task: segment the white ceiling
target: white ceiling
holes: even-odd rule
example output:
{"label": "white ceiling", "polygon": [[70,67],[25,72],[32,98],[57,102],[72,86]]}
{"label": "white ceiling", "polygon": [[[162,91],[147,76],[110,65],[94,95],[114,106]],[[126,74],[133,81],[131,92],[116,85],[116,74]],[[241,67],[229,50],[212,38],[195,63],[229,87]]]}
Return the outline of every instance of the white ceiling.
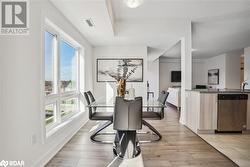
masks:
{"label": "white ceiling", "polygon": [[209,57],[221,54],[227,52],[225,51],[230,51],[243,48],[250,45],[250,11],[237,14],[230,16],[230,15],[218,18],[211,20],[211,19],[201,22],[195,22],[193,29],[193,48],[198,50],[192,53],[196,57]]}
{"label": "white ceiling", "polygon": [[[250,0],[144,0],[144,4],[135,9],[128,8],[124,5],[123,0],[50,0],[94,46],[125,45],[141,45],[165,51],[173,47],[185,33],[187,22],[192,21],[193,35],[193,48],[197,50],[192,54],[197,57],[210,57],[228,51],[245,47],[250,45]],[[88,27],[84,20],[89,18],[92,19],[95,25],[94,27]]]}
{"label": "white ceiling", "polygon": [[162,56],[168,58],[181,58],[181,42],[180,41],[178,42],[174,45],[173,44],[172,48],[168,49]]}
{"label": "white ceiling", "polygon": [[235,13],[242,12],[242,10],[249,10],[249,1],[243,0],[144,0],[144,4],[136,9],[131,9],[125,6],[122,0],[112,0],[113,7],[116,19],[118,20],[137,19],[147,19],[145,20],[152,19],[189,19],[195,21],[204,18],[208,18]]}

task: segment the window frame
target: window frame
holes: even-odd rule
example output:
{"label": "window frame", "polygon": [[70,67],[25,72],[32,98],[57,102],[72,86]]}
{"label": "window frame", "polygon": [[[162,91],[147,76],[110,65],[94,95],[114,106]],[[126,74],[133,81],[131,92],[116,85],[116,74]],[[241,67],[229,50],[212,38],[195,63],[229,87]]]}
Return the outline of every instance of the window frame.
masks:
{"label": "window frame", "polygon": [[[48,30],[50,31],[45,30],[43,34],[44,36],[46,32],[52,35],[53,37],[54,35],[53,40],[53,48],[52,47],[53,52],[52,55],[53,53],[52,62],[52,68],[53,72],[52,70],[53,84],[53,92],[47,96],[51,96],[52,96],[58,93],[57,86],[57,73],[56,68],[57,70],[57,64],[54,63],[57,63],[57,58],[58,60],[57,56],[58,56],[56,52],[57,50],[58,49],[54,49],[54,47],[57,48],[57,36],[54,31]],[[45,51],[44,53],[44,81],[45,79]],[[44,39],[44,45],[45,43],[45,37]],[[44,52],[45,50],[45,44],[44,46]],[[43,93],[45,94],[45,92]],[[46,95],[44,95],[46,96],[48,95]]]}
{"label": "window frame", "polygon": [[53,115],[54,119],[53,123],[47,124],[46,123],[46,116],[45,119],[45,125],[48,129],[52,129],[50,128],[56,125],[56,117],[57,107],[56,103],[49,103],[44,105],[44,111],[46,108],[46,106],[50,105],[54,106],[53,107],[54,112],[53,110],[54,117]]}
{"label": "window frame", "polygon": [[[75,99],[73,98],[77,99],[77,104],[76,104],[78,109],[77,110],[81,109],[80,108],[80,98],[79,100],[80,95],[72,95],[65,97],[60,100],[59,105],[61,105],[61,102],[64,101],[72,99]],[[71,118],[73,114],[74,115],[78,113],[77,111],[75,112],[71,112],[73,113],[68,114],[65,116],[61,116],[61,107],[60,109],[60,115],[61,119],[63,122],[70,118],[70,116]]]}
{"label": "window frame", "polygon": [[[82,48],[76,41],[67,35],[63,32],[55,29],[52,27],[48,25],[46,25],[43,31],[44,46],[43,49],[43,63],[44,61],[43,68],[43,93],[42,91],[44,101],[43,106],[43,124],[45,128],[45,136],[48,137],[49,132],[65,122],[70,118],[80,112],[80,68],[80,56]],[[60,73],[61,72],[60,67],[61,62],[60,61],[60,42],[62,41],[64,42],[75,49],[76,59],[76,90],[64,92],[61,92]],[[46,68],[45,63],[45,33],[47,32],[55,36],[55,43],[54,45],[55,49],[53,48],[54,55],[53,56],[53,73],[54,81],[53,85],[54,89],[54,93],[52,93],[48,95],[45,94],[45,72]],[[67,100],[72,98],[77,98],[77,111],[69,114],[64,117],[61,116],[61,110],[60,105],[62,100]],[[46,125],[46,121],[45,110],[46,106],[52,104],[56,106],[54,108],[57,110],[53,112],[56,114],[54,115],[55,119],[54,123]]]}

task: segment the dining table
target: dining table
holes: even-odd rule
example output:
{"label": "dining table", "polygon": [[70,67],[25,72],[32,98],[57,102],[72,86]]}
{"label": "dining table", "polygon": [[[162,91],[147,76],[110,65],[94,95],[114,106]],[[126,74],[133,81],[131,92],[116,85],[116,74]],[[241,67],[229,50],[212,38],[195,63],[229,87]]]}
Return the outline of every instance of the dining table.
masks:
{"label": "dining table", "polygon": [[[105,98],[101,98],[97,99],[94,103],[93,101],[90,105],[87,106],[90,107],[94,107],[109,108],[113,108],[115,105],[115,98],[113,98],[109,100],[105,100]],[[147,109],[149,108],[153,109],[155,108],[159,108],[166,107],[166,105],[161,103],[162,102],[157,101],[157,99],[145,100],[143,98],[143,102],[142,107]],[[125,97],[125,100],[134,100],[132,99],[126,99]]]}
{"label": "dining table", "polygon": [[[144,99],[143,97],[142,109],[143,107],[143,112],[156,112],[163,109],[162,113],[163,111],[164,113],[164,108],[168,107],[167,106],[167,105],[160,102],[156,99]],[[100,98],[98,99],[86,106],[88,107],[92,107],[97,109],[99,108],[106,109],[112,112],[112,110],[111,109],[115,107],[115,98],[111,98],[108,100],[105,98]],[[140,141],[140,143],[142,143],[153,142],[161,140],[162,136],[159,131],[155,128],[147,121],[142,117],[142,124],[150,129],[153,133],[153,135],[157,136],[157,139],[153,140],[148,140]],[[132,99],[128,99],[124,98],[127,100],[134,100]],[[150,118],[147,118],[147,120],[149,119],[150,121]]]}

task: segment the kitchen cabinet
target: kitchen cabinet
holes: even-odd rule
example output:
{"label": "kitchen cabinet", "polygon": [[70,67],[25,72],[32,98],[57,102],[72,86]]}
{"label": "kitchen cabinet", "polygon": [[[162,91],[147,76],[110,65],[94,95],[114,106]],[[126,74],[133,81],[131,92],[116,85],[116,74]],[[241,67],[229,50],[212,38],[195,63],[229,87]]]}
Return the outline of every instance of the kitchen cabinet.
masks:
{"label": "kitchen cabinet", "polygon": [[217,129],[217,94],[206,94],[202,93],[201,95],[200,93],[200,104],[199,119],[199,123],[198,130],[202,131],[203,130],[213,130]]}
{"label": "kitchen cabinet", "polygon": [[[218,117],[217,119],[218,111],[218,94],[221,93],[243,93],[238,91],[232,92],[233,91],[223,92],[219,92],[214,91],[214,92],[199,91],[195,90],[190,90],[192,91],[186,91],[186,126],[196,133],[214,133],[217,128],[217,123]],[[250,92],[245,92],[248,94],[247,115],[246,119],[247,121],[247,130],[250,130]]]}

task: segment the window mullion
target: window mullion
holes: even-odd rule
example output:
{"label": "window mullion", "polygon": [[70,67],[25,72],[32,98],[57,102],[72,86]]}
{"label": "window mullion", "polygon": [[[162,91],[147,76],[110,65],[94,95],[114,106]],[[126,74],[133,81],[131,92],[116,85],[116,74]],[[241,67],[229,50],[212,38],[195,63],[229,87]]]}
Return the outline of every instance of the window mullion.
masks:
{"label": "window mullion", "polygon": [[80,60],[79,54],[80,56],[79,51],[81,49],[77,48],[77,50],[75,54],[76,54],[77,68],[77,79],[76,77],[77,81],[77,86],[76,87],[78,92],[80,89],[80,62],[79,64]]}
{"label": "window mullion", "polygon": [[56,121],[58,124],[61,123],[60,106],[61,97],[60,84],[60,43],[61,39],[60,35],[57,35],[56,47],[57,51],[56,58],[57,56],[57,62],[56,60],[57,64],[56,63],[57,71],[57,76],[56,80],[57,84],[57,88],[58,98],[56,103],[57,107],[56,114]]}
{"label": "window mullion", "polygon": [[53,40],[53,69],[54,85],[54,93],[57,94],[58,94],[58,38],[56,34]]}

